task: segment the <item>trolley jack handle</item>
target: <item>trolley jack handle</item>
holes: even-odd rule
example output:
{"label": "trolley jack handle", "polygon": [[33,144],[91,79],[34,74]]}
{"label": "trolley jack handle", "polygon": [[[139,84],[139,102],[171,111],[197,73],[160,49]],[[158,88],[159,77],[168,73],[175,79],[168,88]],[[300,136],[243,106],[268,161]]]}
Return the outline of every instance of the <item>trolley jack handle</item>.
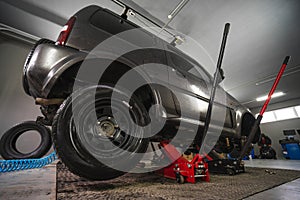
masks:
{"label": "trolley jack handle", "polygon": [[268,97],[263,106],[253,126],[252,127],[246,143],[240,154],[239,159],[242,159],[245,155],[247,150],[251,144],[252,141],[259,127],[261,121],[263,117],[264,112],[265,112],[273,94],[283,74],[288,62],[290,58],[290,56],[286,56],[284,60],[280,70],[276,78],[270,91],[268,95]]}
{"label": "trolley jack handle", "polygon": [[205,120],[203,133],[201,138],[200,139],[200,135],[196,135],[196,142],[199,144],[201,140],[201,147],[203,144],[204,138],[206,137],[209,127],[210,121],[211,123],[211,118],[212,110],[214,102],[216,90],[219,84],[224,78],[224,73],[221,67],[222,65],[226,43],[230,27],[230,23],[226,23],[224,28],[222,41],[221,45],[218,59],[216,69],[214,76],[213,83],[210,96],[207,112]]}

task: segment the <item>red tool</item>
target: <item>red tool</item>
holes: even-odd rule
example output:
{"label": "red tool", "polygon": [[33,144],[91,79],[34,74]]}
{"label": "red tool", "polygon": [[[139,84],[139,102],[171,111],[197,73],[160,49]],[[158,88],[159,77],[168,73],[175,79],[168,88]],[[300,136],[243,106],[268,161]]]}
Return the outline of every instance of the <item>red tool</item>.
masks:
{"label": "red tool", "polygon": [[286,56],[284,60],[280,70],[270,91],[268,95],[268,97],[263,106],[253,126],[252,127],[248,137],[248,139],[242,150],[240,154],[239,159],[242,159],[246,153],[257,131],[261,121],[263,117],[264,112],[265,112],[273,94],[283,74],[288,62],[290,58],[290,56]]}
{"label": "red tool", "polygon": [[[170,178],[176,179],[178,183],[182,183],[187,182],[194,183],[198,177],[205,181],[209,181],[210,179],[208,168],[208,164],[204,161],[204,157],[199,154],[199,148],[195,156],[194,154],[190,161],[180,155],[180,154],[175,147],[167,142],[161,142],[160,144],[163,148],[167,157],[172,160],[172,164],[162,169],[162,172],[165,177]],[[230,24],[226,22],[224,29],[222,41],[216,70],[214,77],[213,84],[206,117],[205,122],[204,130],[201,134],[197,134],[195,138],[197,145],[202,144],[205,137],[208,131],[209,125],[211,120],[211,116],[215,95],[216,89],[220,82],[224,79],[221,67],[224,54],[227,37],[229,32]]]}
{"label": "red tool", "polygon": [[170,165],[160,170],[160,172],[165,176],[163,177],[174,179],[179,183],[189,182],[190,183],[194,183],[196,182],[196,178],[200,178],[203,180],[209,182],[210,178],[208,170],[208,164],[204,161],[204,157],[203,157],[199,154],[198,153],[194,155],[192,160],[190,161],[185,158],[179,153],[175,147],[167,142],[161,142],[160,144],[163,148],[165,155],[173,162]]}

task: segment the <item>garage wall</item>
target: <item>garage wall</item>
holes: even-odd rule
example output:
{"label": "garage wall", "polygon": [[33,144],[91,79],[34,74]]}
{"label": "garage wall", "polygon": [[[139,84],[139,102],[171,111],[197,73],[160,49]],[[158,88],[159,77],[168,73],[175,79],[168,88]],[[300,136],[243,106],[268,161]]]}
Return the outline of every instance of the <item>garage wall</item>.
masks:
{"label": "garage wall", "polygon": [[[261,129],[263,133],[270,137],[272,141],[272,145],[276,152],[278,157],[278,159],[285,159],[282,155],[281,151],[282,149],[280,143],[279,145],[279,140],[286,138],[283,134],[283,130],[290,129],[300,129],[300,118],[296,119],[293,119],[280,121],[261,124]],[[295,99],[290,101],[274,104],[269,106],[267,110],[272,110],[293,106],[300,105],[300,99]],[[258,113],[260,109],[261,108],[254,108],[256,109],[251,109],[254,114]],[[255,150],[256,154],[259,154],[258,151],[257,145],[255,145]],[[295,139],[300,139],[299,135],[295,135]]]}
{"label": "garage wall", "polygon": [[[23,65],[26,58],[31,48],[31,45],[22,42],[18,40],[14,40],[4,35],[0,34],[0,120],[0,137],[3,133],[14,125],[27,120],[35,120],[40,113],[38,106],[35,107],[34,100],[24,93],[21,82],[22,80],[22,75]],[[33,134],[26,137],[19,148],[25,152],[30,150],[34,144],[39,142],[40,138]]]}

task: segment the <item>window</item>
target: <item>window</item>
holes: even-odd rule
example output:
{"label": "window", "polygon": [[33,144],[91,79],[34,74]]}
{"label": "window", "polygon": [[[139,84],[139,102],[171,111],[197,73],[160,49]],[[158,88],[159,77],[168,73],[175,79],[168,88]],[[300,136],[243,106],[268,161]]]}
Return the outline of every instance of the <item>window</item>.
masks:
{"label": "window", "polygon": [[[300,106],[293,106],[295,107],[291,107],[280,109],[275,110],[266,112],[264,113],[263,118],[261,122],[261,123],[265,123],[278,121],[290,119],[300,118]],[[258,115],[257,113],[256,116]]]}
{"label": "window", "polygon": [[261,122],[261,123],[265,123],[272,122],[276,121],[276,119],[273,111],[269,111],[271,112],[265,112],[264,116],[263,114],[263,118]]}
{"label": "window", "polygon": [[276,116],[276,119],[279,120],[283,120],[297,118],[296,112],[295,112],[293,107],[288,107],[290,108],[286,108],[277,110],[274,111]]}
{"label": "window", "polygon": [[300,117],[300,106],[295,106],[297,107],[294,107],[298,117]]}

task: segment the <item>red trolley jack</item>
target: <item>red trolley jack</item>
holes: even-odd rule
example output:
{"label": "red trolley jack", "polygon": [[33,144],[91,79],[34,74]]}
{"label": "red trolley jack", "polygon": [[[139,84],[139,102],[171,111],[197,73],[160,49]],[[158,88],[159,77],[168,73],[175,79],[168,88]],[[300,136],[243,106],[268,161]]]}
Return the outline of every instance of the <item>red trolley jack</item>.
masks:
{"label": "red trolley jack", "polygon": [[163,174],[163,176],[167,178],[174,179],[179,183],[181,183],[181,184],[185,182],[191,183],[195,183],[197,178],[201,178],[204,181],[209,182],[210,178],[208,170],[208,165],[204,160],[204,156],[203,158],[200,154],[190,155],[191,160],[189,159],[185,156],[180,154],[175,147],[167,142],[162,141],[164,142],[160,142],[160,146],[162,147],[164,151],[164,155],[168,157],[171,161],[174,161],[170,165],[158,171],[158,173]]}
{"label": "red trolley jack", "polygon": [[[209,181],[210,179],[208,168],[208,164],[204,161],[204,157],[197,153],[189,159],[184,158],[184,156],[179,153],[175,147],[167,142],[160,142],[161,147],[163,147],[165,154],[172,162],[172,164],[162,169],[163,176],[169,178],[176,179],[178,183],[185,183],[183,182],[195,183],[196,178],[200,178],[205,181]],[[223,57],[227,38],[230,26],[228,22],[225,25],[221,47],[216,70],[214,77],[212,90],[206,117],[205,122],[204,130],[202,134],[202,138],[206,138],[205,137],[208,131],[209,126],[211,119],[211,115],[216,89],[220,81],[224,79],[221,67]],[[196,139],[197,143],[201,141],[199,139],[199,135],[196,135]]]}

